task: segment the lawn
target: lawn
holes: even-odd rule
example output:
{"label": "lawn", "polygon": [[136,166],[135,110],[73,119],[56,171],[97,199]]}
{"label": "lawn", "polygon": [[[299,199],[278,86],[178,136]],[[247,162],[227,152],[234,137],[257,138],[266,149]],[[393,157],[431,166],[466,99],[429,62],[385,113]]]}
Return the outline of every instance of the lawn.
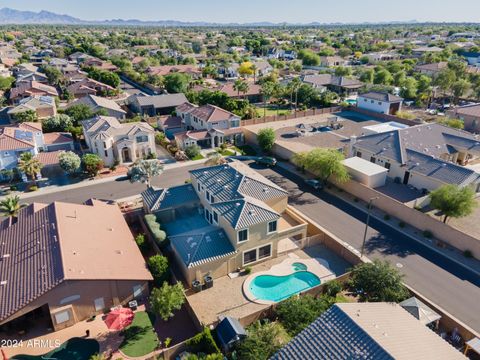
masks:
{"label": "lawn", "polygon": [[201,154],[199,154],[194,157],[189,160],[193,160],[192,161],[204,159],[204,156]]}
{"label": "lawn", "polygon": [[[281,107],[279,108],[277,113],[277,107],[272,105],[271,106],[267,106],[266,111],[266,116],[280,115],[280,116],[284,115],[288,115],[291,114],[291,110],[289,108]],[[264,116],[264,110],[263,106],[256,106],[256,110],[257,110],[259,116],[262,117]]]}
{"label": "lawn", "polygon": [[154,351],[159,346],[159,341],[152,324],[154,323],[154,316],[145,312],[137,312],[131,325],[123,330],[124,339],[119,349],[128,357],[138,357],[146,355]]}
{"label": "lawn", "polygon": [[231,156],[235,155],[235,154],[234,150],[228,149],[223,150],[219,148],[217,151],[219,153],[223,156]]}

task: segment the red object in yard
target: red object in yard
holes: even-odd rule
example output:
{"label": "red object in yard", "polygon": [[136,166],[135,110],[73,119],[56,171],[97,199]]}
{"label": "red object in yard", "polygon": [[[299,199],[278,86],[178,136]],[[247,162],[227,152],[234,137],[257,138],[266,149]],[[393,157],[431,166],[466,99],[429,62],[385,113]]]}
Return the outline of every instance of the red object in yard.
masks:
{"label": "red object in yard", "polygon": [[127,308],[119,308],[121,309],[116,309],[110,312],[106,317],[105,322],[109,330],[121,330],[128,326],[132,323],[134,317],[134,313],[131,309]]}

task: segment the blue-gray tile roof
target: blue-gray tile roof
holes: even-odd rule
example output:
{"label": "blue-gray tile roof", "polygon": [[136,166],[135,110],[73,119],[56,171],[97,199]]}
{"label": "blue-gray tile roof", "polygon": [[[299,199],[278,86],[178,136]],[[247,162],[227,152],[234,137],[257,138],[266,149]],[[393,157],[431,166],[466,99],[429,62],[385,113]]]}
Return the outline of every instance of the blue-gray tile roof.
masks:
{"label": "blue-gray tile roof", "polygon": [[193,202],[199,202],[198,197],[192,185],[190,184],[182,185],[165,189],[161,189],[150,187],[148,189],[141,193],[144,203],[150,211],[155,211],[162,210]]}
{"label": "blue-gray tile roof", "polygon": [[341,309],[334,305],[273,356],[271,359],[278,360],[311,360],[318,359],[341,360],[349,359],[376,360],[390,360],[395,359],[381,347],[360,327],[354,322]]}
{"label": "blue-gray tile roof", "polygon": [[248,201],[244,199],[234,200],[234,201],[212,204],[212,208],[219,213],[222,217],[226,219],[234,229],[244,229],[256,224],[259,224],[279,219],[280,215],[259,202],[252,199]]}
{"label": "blue-gray tile roof", "polygon": [[191,232],[169,237],[171,243],[174,247],[184,263],[188,268],[197,266],[212,261],[235,254],[235,250],[231,244],[224,230],[218,227],[211,226],[207,228],[197,229]]}
{"label": "blue-gray tile roof", "polygon": [[230,317],[224,317],[220,322],[215,329],[217,336],[222,347],[228,349],[231,344],[245,337],[246,336],[246,332],[242,325],[241,325],[237,319]]}

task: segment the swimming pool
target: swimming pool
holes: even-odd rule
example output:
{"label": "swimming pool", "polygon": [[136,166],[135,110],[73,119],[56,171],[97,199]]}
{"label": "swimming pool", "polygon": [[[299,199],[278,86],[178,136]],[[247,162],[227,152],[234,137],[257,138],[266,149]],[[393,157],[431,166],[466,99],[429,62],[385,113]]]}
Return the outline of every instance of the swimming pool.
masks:
{"label": "swimming pool", "polygon": [[71,338],[64,343],[59,347],[43,355],[34,356],[30,355],[17,355],[10,358],[13,360],[42,360],[46,359],[67,360],[88,360],[95,354],[99,353],[100,345],[95,339],[75,338]]}
{"label": "swimming pool", "polygon": [[249,289],[253,296],[258,299],[276,302],[283,300],[302,291],[318,285],[321,283],[320,279],[314,274],[308,271],[297,271],[291,274],[283,276],[267,275],[259,275],[253,278],[249,285]]}

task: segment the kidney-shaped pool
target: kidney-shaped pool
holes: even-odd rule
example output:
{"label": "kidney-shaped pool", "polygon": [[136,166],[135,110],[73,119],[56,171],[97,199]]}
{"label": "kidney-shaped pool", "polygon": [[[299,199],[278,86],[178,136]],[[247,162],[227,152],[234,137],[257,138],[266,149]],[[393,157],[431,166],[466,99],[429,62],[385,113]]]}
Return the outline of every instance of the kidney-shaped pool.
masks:
{"label": "kidney-shaped pool", "polygon": [[314,274],[308,271],[298,271],[288,275],[283,276],[267,275],[259,275],[253,278],[249,285],[249,290],[256,299],[278,302],[302,291],[316,286],[321,283],[320,279]]}

